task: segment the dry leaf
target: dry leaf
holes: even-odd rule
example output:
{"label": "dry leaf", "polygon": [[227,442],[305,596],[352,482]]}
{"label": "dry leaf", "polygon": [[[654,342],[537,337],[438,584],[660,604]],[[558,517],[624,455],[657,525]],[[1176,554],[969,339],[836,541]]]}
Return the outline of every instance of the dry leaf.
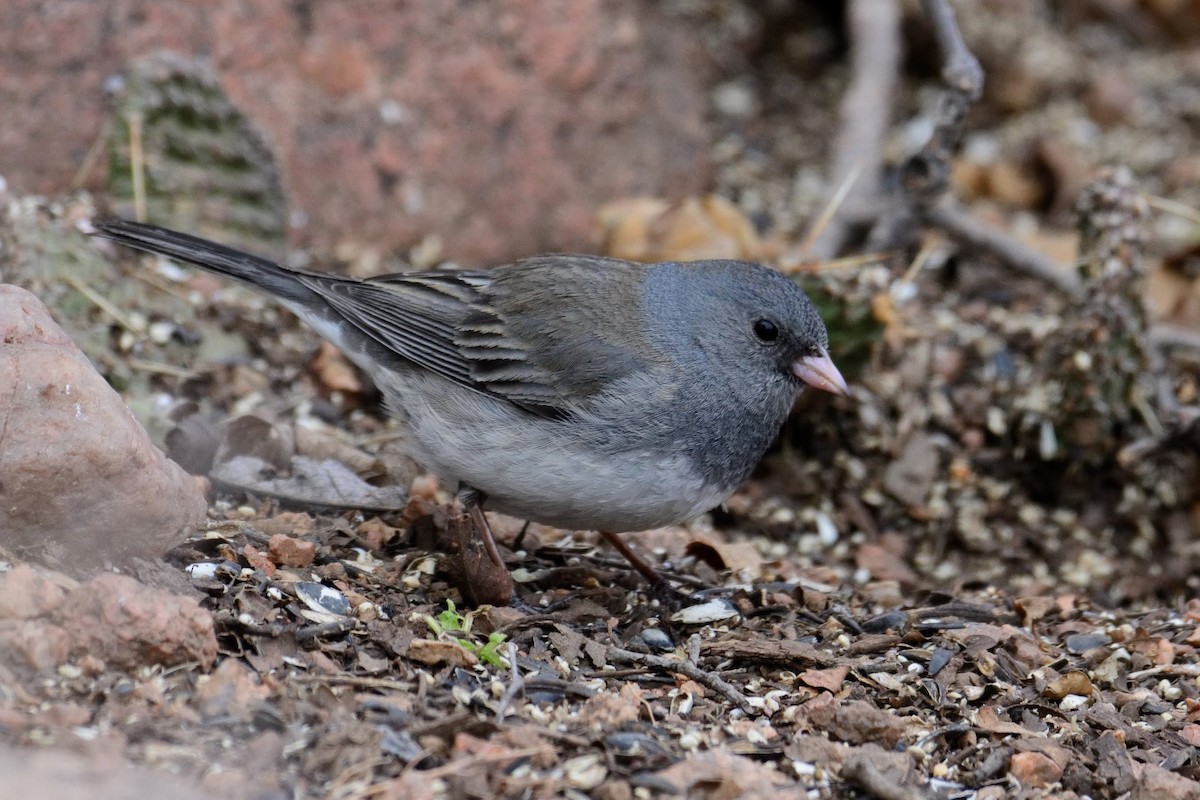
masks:
{"label": "dry leaf", "polygon": [[420,663],[431,665],[446,664],[459,667],[472,667],[478,663],[478,658],[473,654],[456,643],[425,639],[415,639],[409,644],[407,656],[411,659]]}
{"label": "dry leaf", "polygon": [[597,216],[604,242],[603,249],[608,255],[634,261],[683,261],[720,258],[751,260],[763,260],[764,247],[753,225],[734,204],[716,195],[702,197],[690,197],[674,205],[657,198],[631,198],[610,203],[601,209]]}
{"label": "dry leaf", "polygon": [[813,669],[807,670],[799,675],[799,680],[810,687],[827,690],[834,693],[840,691],[849,673],[849,666],[842,665],[826,669]]}
{"label": "dry leaf", "polygon": [[1075,695],[1090,696],[1093,691],[1093,686],[1087,675],[1081,671],[1073,670],[1054,680],[1044,688],[1043,695],[1052,699],[1060,700],[1068,695]]}
{"label": "dry leaf", "polygon": [[340,392],[346,394],[361,394],[363,387],[355,369],[340,351],[329,342],[322,342],[316,353],[310,361],[308,366],[311,373],[322,387],[328,392]]}

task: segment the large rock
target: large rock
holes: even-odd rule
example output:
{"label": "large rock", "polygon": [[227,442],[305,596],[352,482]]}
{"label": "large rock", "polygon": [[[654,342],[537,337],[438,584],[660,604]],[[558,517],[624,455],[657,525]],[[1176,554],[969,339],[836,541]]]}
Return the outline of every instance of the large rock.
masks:
{"label": "large rock", "polygon": [[[22,193],[56,194],[68,187],[106,121],[105,80],[141,56],[167,49],[184,57],[207,56],[221,86],[264,135],[277,159],[295,219],[306,220],[296,243],[326,249],[345,241],[395,252],[436,233],[449,256],[467,263],[490,262],[541,251],[587,247],[594,212],[606,201],[635,194],[679,196],[701,190],[708,181],[703,58],[692,30],[644,0],[500,0],[484,3],[408,0],[367,3],[217,0],[8,0],[0,6],[0,107],[22,110],[0,116],[5,178]],[[89,187],[98,188],[104,171],[96,169]]]}
{"label": "large rock", "polygon": [[6,668],[43,675],[73,659],[88,659],[93,667],[100,661],[111,668],[133,671],[143,667],[197,664],[208,669],[218,656],[213,618],[195,599],[144,585],[125,575],[103,574],[81,583],[55,572],[20,564],[7,573],[0,573],[0,670]]}
{"label": "large rock", "polygon": [[136,557],[156,557],[179,542],[205,519],[206,501],[193,479],[157,449],[117,395],[53,320],[38,298],[18,287],[0,284],[0,549],[20,558],[38,561],[77,574],[126,563]]}

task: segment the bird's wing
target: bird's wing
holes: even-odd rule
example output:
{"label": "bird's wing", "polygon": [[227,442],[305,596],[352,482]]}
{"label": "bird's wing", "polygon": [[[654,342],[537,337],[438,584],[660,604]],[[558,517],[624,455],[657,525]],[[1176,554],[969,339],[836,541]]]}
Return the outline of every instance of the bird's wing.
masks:
{"label": "bird's wing", "polygon": [[646,366],[644,342],[638,333],[627,335],[613,328],[613,312],[624,318],[627,310],[613,307],[636,302],[637,281],[612,281],[612,270],[643,270],[641,266],[590,256],[552,256],[486,271],[439,271],[383,276],[359,283],[304,275],[303,281],[323,296],[338,313],[381,345],[414,364],[471,389],[502,397],[540,416],[567,416],[619,379]]}
{"label": "bird's wing", "polygon": [[299,276],[303,283],[318,294],[339,314],[375,342],[415,365],[462,385],[475,388],[469,363],[455,343],[459,326],[470,313],[479,280],[472,273],[430,272],[359,281],[309,273]]}

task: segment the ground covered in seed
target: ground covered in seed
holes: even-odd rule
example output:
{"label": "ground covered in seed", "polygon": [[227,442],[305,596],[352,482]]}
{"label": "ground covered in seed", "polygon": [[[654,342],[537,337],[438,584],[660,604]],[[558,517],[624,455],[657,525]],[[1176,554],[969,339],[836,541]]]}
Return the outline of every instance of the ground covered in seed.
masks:
{"label": "ground covered in seed", "polygon": [[[1049,275],[1009,252],[924,220],[876,249],[871,215],[842,222],[839,251],[815,259],[809,235],[837,184],[826,168],[853,118],[838,106],[854,78],[846,48],[867,33],[813,5],[695,0],[671,6],[706,42],[717,68],[712,97],[719,196],[669,208],[632,204],[604,239],[608,252],[676,246],[653,238],[665,227],[726,248],[733,230],[743,253],[781,266],[809,288],[830,321],[834,352],[855,390],[848,399],[806,395],[760,470],[724,507],[688,526],[628,536],[672,578],[680,596],[656,596],[597,536],[492,518],[520,602],[476,608],[449,491],[408,462],[368,380],[289,316],[255,295],[109,251],[88,268],[129,277],[119,304],[143,315],[118,324],[47,275],[17,275],[54,309],[71,309],[64,324],[174,459],[211,480],[210,524],[167,558],[171,570],[145,579],[192,593],[217,625],[218,666],[115,670],[87,663],[25,685],[0,673],[0,739],[35,748],[99,738],[110,757],[181,774],[210,796],[380,798],[699,797],[1200,798],[1200,431],[1200,291],[1196,254],[1200,177],[1200,15],[1162,3],[984,3],[961,9],[960,24],[988,79],[950,165],[948,194],[976,223],[1060,269]],[[899,165],[927,139],[938,108],[938,63],[916,3],[901,13],[902,62],[881,155]],[[3,225],[12,264],[93,211],[90,197],[56,203],[13,199]],[[876,204],[906,206],[898,169],[881,171]],[[869,264],[832,261],[848,252],[876,255]]]}

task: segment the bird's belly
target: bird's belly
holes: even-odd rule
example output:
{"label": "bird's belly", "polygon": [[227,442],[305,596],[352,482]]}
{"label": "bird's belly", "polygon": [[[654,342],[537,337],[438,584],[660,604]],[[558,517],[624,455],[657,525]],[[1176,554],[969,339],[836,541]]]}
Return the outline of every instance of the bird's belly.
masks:
{"label": "bird's belly", "polygon": [[400,415],[409,431],[409,453],[418,463],[445,480],[478,489],[487,496],[486,507],[516,517],[568,529],[619,532],[644,530],[679,523],[721,504],[731,489],[704,480],[684,453],[646,449],[633,431],[600,444],[569,422],[530,416],[505,402],[471,392],[439,393],[424,385],[421,392],[408,392]]}
{"label": "bird's belly", "polygon": [[568,529],[617,532],[636,531],[676,524],[696,516],[721,503],[729,492],[705,486],[690,472],[669,461],[629,453],[607,461],[582,456],[564,470],[560,464],[530,459],[509,473],[500,470],[481,476],[475,484],[488,495],[487,507],[520,518]]}

